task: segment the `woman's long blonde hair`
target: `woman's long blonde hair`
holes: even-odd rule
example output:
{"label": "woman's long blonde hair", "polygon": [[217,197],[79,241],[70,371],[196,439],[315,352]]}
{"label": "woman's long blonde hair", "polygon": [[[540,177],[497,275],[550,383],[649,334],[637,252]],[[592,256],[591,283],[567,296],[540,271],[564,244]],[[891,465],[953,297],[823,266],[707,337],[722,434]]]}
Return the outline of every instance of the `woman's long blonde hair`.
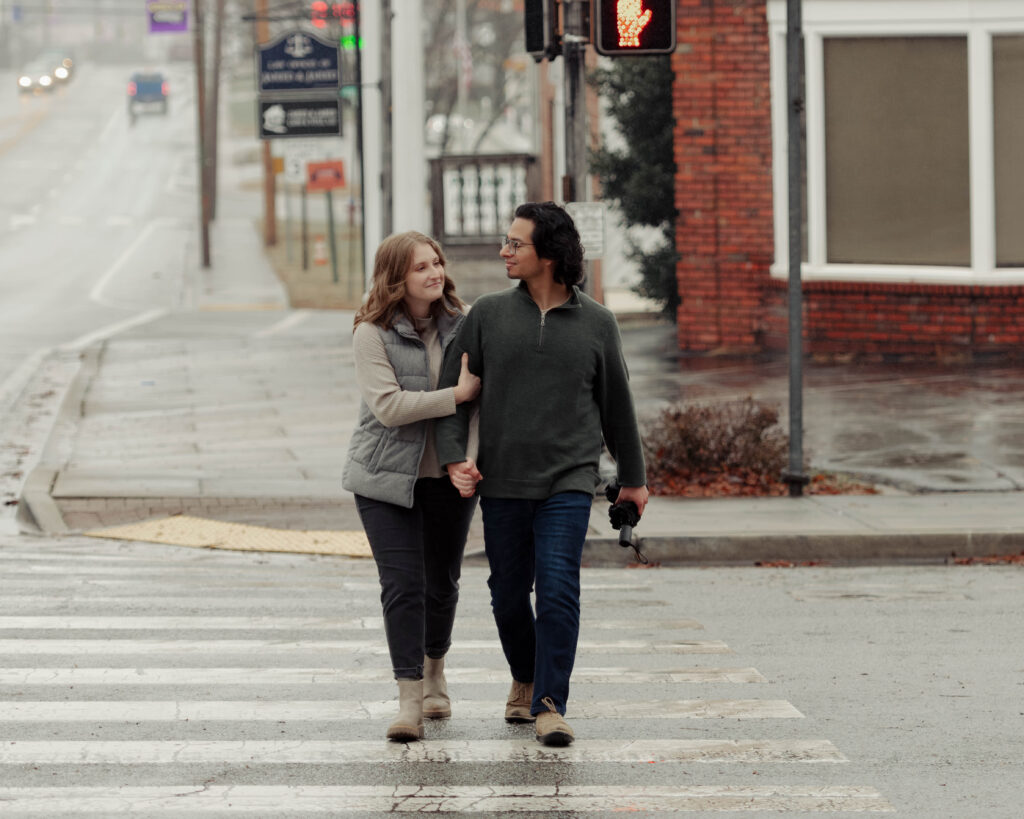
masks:
{"label": "woman's long blonde hair", "polygon": [[[442,264],[447,267],[446,258],[439,244],[432,238],[416,230],[386,236],[379,246],[375,255],[373,278],[367,299],[355,314],[354,325],[364,322],[374,323],[386,329],[391,329],[398,312],[403,312],[412,323],[404,299],[406,292],[405,281],[416,245],[427,244],[436,252]],[[453,315],[464,308],[463,302],[455,295],[455,286],[446,269],[442,298],[431,304],[431,314],[435,316],[443,311]]]}

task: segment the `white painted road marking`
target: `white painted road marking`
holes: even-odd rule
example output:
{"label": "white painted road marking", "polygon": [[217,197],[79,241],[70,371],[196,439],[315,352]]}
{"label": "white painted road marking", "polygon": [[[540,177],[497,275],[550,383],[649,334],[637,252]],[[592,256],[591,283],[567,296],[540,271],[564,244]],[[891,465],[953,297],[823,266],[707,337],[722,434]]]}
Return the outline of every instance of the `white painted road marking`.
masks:
{"label": "white painted road marking", "polygon": [[543,746],[533,737],[522,740],[447,740],[395,743],[375,741],[292,740],[270,741],[259,740],[11,741],[0,743],[0,765],[118,764],[133,765],[198,764],[306,764],[329,765],[395,763],[594,763],[603,762],[638,763],[762,763],[781,762],[842,763],[848,761],[827,739],[767,740],[694,739],[690,740],[579,740],[564,748]]}
{"label": "white painted road marking", "polygon": [[[0,668],[0,685],[227,685],[256,687],[278,685],[325,685],[334,686],[362,682],[392,683],[393,679],[391,668],[351,669],[326,668],[248,667],[206,668],[200,667],[144,668],[133,666],[125,668],[102,667]],[[655,682],[720,683],[766,683],[766,679],[753,668],[697,668],[662,671],[640,672],[624,668],[577,668],[572,675],[575,683],[598,683],[631,684]],[[492,683],[508,684],[508,673],[506,669],[461,668],[444,669],[449,682]]]}
{"label": "white painted road marking", "polygon": [[[396,707],[394,701],[288,700],[254,700],[224,701],[62,701],[0,702],[0,722],[90,722],[111,724],[147,721],[209,721],[274,722],[374,720],[392,718]],[[673,701],[572,701],[569,714],[574,719],[625,718],[671,719],[780,719],[803,718],[802,714],[785,700],[693,700]],[[501,715],[503,700],[499,697],[488,700],[469,700],[457,696],[453,703],[453,720],[497,719]]]}
{"label": "white painted road marking", "polygon": [[[221,654],[276,654],[294,652],[343,652],[354,655],[388,655],[388,647],[380,641],[330,640],[302,640],[296,641],[265,639],[230,640],[118,639],[103,638],[99,639],[0,639],[0,656],[76,655]],[[580,640],[577,651],[586,654],[726,654],[731,652],[727,645],[719,641],[683,641],[656,643],[641,641],[593,642]],[[501,652],[500,641],[496,640],[458,640],[453,643],[448,655],[475,654],[482,652]]]}
{"label": "white painted road marking", "polygon": [[695,811],[794,812],[893,812],[893,808],[874,788],[842,786],[644,786],[558,785],[422,786],[203,785],[186,784],[178,786],[122,787],[115,790],[98,787],[40,788],[0,788],[0,800],[10,812],[38,815],[96,813],[109,815],[144,812],[149,816],[162,812],[182,814],[254,812],[263,816],[287,816],[292,814],[385,813],[410,812],[448,813],[599,812],[691,812]]}

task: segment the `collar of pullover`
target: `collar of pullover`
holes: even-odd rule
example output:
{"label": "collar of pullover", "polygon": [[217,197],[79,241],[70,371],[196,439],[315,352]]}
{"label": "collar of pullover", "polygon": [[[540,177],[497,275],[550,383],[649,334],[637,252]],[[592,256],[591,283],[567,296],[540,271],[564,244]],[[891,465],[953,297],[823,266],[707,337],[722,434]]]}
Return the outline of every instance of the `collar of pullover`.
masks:
{"label": "collar of pullover", "polygon": [[[542,313],[562,309],[575,309],[581,307],[580,294],[579,288],[574,285],[571,289],[569,297],[566,301],[559,305],[550,308],[546,311],[541,311]],[[540,308],[533,299],[530,293],[526,282],[520,281],[518,285],[518,290],[520,294],[538,309]]]}

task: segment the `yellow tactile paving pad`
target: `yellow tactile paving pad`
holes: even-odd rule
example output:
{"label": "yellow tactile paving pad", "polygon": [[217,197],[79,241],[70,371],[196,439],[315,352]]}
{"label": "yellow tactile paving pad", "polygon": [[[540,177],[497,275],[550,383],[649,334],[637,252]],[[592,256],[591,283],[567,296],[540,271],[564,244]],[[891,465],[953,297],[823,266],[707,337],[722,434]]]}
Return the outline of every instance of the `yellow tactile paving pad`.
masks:
{"label": "yellow tactile paving pad", "polygon": [[174,545],[232,550],[342,555],[353,557],[372,557],[364,531],[302,530],[286,530],[179,515],[165,518],[89,531],[83,534],[94,537],[153,542]]}

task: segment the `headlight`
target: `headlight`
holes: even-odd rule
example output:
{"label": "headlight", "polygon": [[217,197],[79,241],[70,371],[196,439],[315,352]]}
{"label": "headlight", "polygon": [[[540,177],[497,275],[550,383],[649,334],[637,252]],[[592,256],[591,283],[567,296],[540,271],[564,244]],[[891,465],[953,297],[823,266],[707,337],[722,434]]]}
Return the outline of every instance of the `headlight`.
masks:
{"label": "headlight", "polygon": [[60,79],[66,79],[68,76],[68,71],[65,67],[61,66],[55,70],[55,75]]}
{"label": "headlight", "polygon": [[45,76],[40,77],[39,82],[41,86],[47,86],[51,85],[52,81],[51,77],[47,75],[43,75]]}
{"label": "headlight", "polygon": [[32,83],[30,77],[26,76],[21,76],[18,80],[19,86],[24,87],[30,87]]}

